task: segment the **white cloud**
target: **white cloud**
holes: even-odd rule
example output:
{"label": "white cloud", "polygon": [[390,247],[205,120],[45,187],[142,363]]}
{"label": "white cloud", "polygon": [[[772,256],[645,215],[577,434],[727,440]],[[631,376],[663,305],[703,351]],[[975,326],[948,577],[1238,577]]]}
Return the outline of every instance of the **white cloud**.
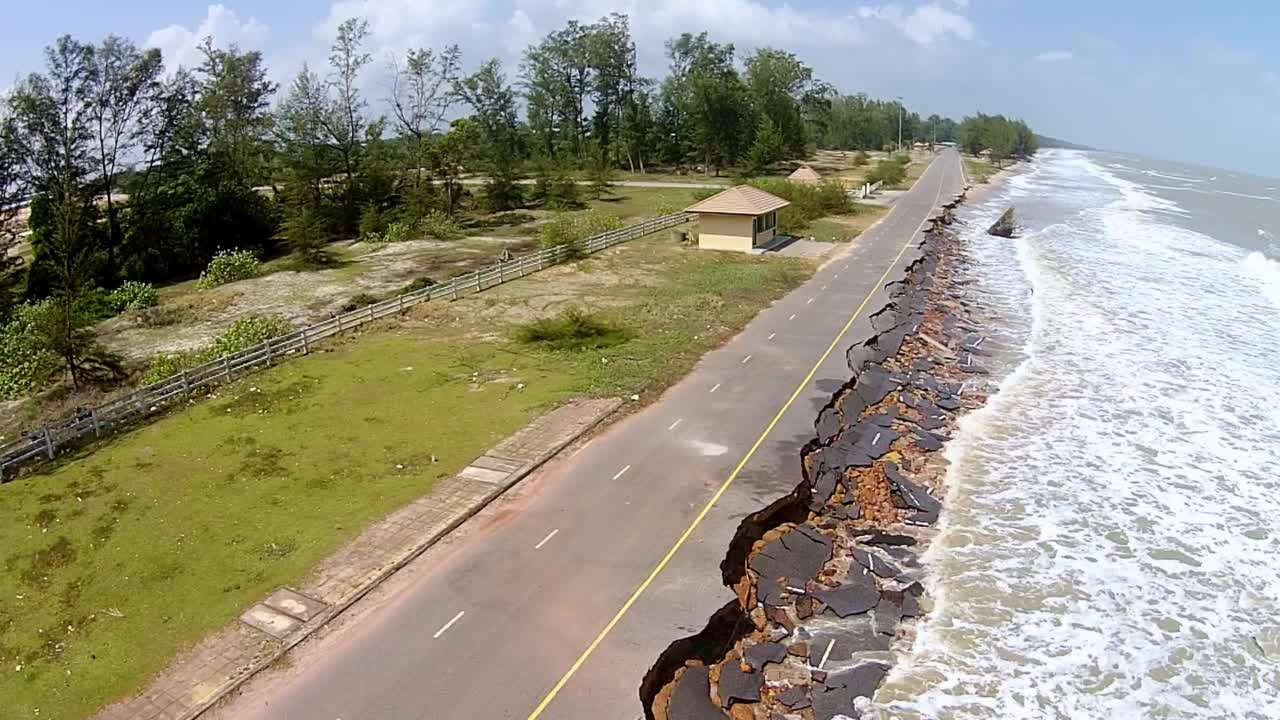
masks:
{"label": "white cloud", "polygon": [[1202,40],[1199,48],[1201,57],[1207,62],[1217,65],[1232,67],[1244,66],[1253,64],[1257,58],[1257,54],[1250,50],[1225,46],[1209,40]]}
{"label": "white cloud", "polygon": [[202,58],[199,48],[205,37],[211,37],[216,46],[223,47],[235,43],[247,48],[260,47],[266,38],[269,28],[252,17],[243,22],[234,11],[221,4],[208,5],[206,16],[194,30],[182,25],[175,24],[151,32],[143,43],[145,47],[154,47],[162,51],[168,71],[173,72],[179,66],[192,66],[198,64]]}
{"label": "white cloud", "polygon": [[[932,3],[921,5],[908,13],[900,4],[891,3],[878,6],[862,6],[857,9],[857,16],[865,20],[878,20],[895,27],[915,43],[924,46],[929,46],[949,35],[964,40],[972,39],[976,33],[971,21],[962,15]],[[961,7],[965,6],[961,3],[957,3]]]}
{"label": "white cloud", "polygon": [[1072,51],[1066,50],[1053,50],[1041,52],[1034,57],[1034,61],[1047,63],[1067,61],[1074,59],[1074,55]]}

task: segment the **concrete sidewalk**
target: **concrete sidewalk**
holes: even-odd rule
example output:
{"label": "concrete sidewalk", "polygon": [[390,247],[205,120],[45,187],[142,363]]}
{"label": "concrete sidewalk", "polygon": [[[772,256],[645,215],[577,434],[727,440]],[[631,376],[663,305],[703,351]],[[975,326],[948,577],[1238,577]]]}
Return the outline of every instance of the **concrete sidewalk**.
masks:
{"label": "concrete sidewalk", "polygon": [[374,525],[315,568],[299,588],[282,588],[245,612],[240,621],[207,638],[159,675],[141,695],[109,706],[96,716],[101,720],[180,720],[196,716],[336,617],[371,590],[594,427],[620,406],[620,399],[576,400],[540,417],[481,456],[456,475],[438,481],[426,495]]}

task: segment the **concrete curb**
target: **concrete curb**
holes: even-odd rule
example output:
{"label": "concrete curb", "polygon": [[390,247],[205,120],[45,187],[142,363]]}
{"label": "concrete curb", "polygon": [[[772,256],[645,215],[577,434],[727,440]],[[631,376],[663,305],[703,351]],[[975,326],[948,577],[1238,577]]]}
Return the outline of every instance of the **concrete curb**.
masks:
{"label": "concrete curb", "polygon": [[179,720],[196,720],[258,674],[284,657],[295,647],[311,637],[401,570],[545,464],[614,415],[623,404],[622,399],[616,399],[609,408],[603,411],[573,435],[511,473],[506,481],[454,518],[447,526],[430,536],[345,599],[321,613],[283,641],[278,651],[253,663],[244,673],[220,685],[209,698],[181,715]]}

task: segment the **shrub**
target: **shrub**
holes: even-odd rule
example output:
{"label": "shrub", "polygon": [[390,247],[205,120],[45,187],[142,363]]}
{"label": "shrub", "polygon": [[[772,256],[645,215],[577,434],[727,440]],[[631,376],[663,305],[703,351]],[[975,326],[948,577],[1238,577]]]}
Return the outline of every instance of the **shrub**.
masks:
{"label": "shrub", "polygon": [[109,298],[111,305],[117,313],[127,311],[137,311],[155,307],[159,299],[157,290],[149,283],[134,281],[127,281],[118,288],[110,293]]}
{"label": "shrub", "polygon": [[290,331],[290,326],[284,319],[277,316],[256,316],[237,320],[231,327],[215,338],[205,351],[201,354],[203,359],[207,360],[238,352]]}
{"label": "shrub", "polygon": [[422,276],[415,279],[403,287],[398,294],[407,294],[431,287],[435,286],[437,283],[429,277]]}
{"label": "shrub", "polygon": [[881,182],[887,187],[893,187],[902,183],[906,176],[906,160],[900,156],[881,160],[867,175],[867,181],[871,183]]}
{"label": "shrub", "polygon": [[554,350],[577,350],[602,348],[620,344],[634,337],[634,333],[601,316],[571,307],[554,317],[541,319],[522,326],[517,332],[517,340],[527,344],[538,344]]}
{"label": "shrub", "polygon": [[432,211],[423,218],[420,223],[422,231],[428,236],[441,240],[447,240],[456,239],[464,236],[463,228],[450,216],[438,211]]}
{"label": "shrub", "polygon": [[385,213],[373,204],[365,207],[361,214],[359,229],[359,234],[362,240],[368,241],[372,236],[379,236],[386,231],[388,220]]}
{"label": "shrub", "polygon": [[206,289],[254,277],[260,272],[260,262],[254,253],[249,250],[224,250],[218,252],[211,260],[205,271],[201,273],[197,286]]}
{"label": "shrub", "polygon": [[377,297],[371,294],[362,292],[351,297],[341,308],[341,312],[350,312],[376,303],[380,301]]}
{"label": "shrub", "polygon": [[852,165],[855,167],[860,167],[865,166],[868,162],[868,156],[865,151],[859,150],[854,155],[852,159]]}
{"label": "shrub", "polygon": [[624,225],[619,218],[593,210],[583,212],[558,214],[538,228],[540,244],[543,248],[562,246],[575,247],[578,241],[612,230],[620,228]]}
{"label": "shrub", "polygon": [[33,304],[27,303],[18,307],[12,320],[0,328],[0,377],[0,399],[15,399],[29,392],[48,379],[57,367],[58,358],[49,348],[45,338],[39,329],[46,303]]}
{"label": "shrub", "polygon": [[276,316],[256,316],[238,320],[203,349],[195,352],[171,353],[160,353],[153,357],[149,366],[142,378],[142,384],[149,385],[158,382],[191,367],[250,348],[272,338],[289,332],[291,328],[284,319]]}
{"label": "shrub", "polygon": [[160,353],[152,358],[149,368],[144,374],[141,381],[144,386],[153,384],[166,379],[182,371],[199,363],[197,353]]}
{"label": "shrub", "polygon": [[827,181],[816,184],[793,183],[782,179],[761,179],[750,182],[752,185],[790,201],[791,205],[778,212],[778,225],[780,232],[799,233],[812,221],[825,216],[843,214],[851,211],[853,206],[843,185],[837,182]]}

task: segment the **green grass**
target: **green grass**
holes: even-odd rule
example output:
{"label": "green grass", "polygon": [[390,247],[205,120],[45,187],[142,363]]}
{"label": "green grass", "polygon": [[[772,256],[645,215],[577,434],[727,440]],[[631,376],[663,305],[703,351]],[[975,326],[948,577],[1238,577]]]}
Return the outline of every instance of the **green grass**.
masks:
{"label": "green grass", "polygon": [[[394,323],[222,388],[215,399],[206,400],[37,474],[0,487],[0,588],[0,717],[84,718],[107,702],[133,694],[186,647],[235,619],[243,609],[279,586],[297,583],[311,567],[371,523],[429,491],[436,480],[452,473],[546,409],[571,396],[640,394],[650,400],[690,369],[702,354],[731,337],[765,305],[812,274],[813,265],[800,260],[698,252],[658,238],[635,242],[580,262],[560,279],[580,289],[580,301],[607,301],[630,339],[612,346],[560,351],[521,344],[515,339],[520,323],[478,318],[519,302],[499,289],[454,304],[423,308],[420,312],[454,314],[458,321]],[[514,291],[539,291],[554,271],[506,285]],[[590,284],[612,276],[610,288]]]}
{"label": "green grass", "polygon": [[989,161],[982,159],[976,159],[966,158],[963,160],[966,173],[973,184],[984,184],[998,171]]}
{"label": "green grass", "polygon": [[586,201],[589,207],[619,217],[629,223],[681,211],[695,202],[699,190],[688,188],[649,188],[613,187],[603,197]]}

